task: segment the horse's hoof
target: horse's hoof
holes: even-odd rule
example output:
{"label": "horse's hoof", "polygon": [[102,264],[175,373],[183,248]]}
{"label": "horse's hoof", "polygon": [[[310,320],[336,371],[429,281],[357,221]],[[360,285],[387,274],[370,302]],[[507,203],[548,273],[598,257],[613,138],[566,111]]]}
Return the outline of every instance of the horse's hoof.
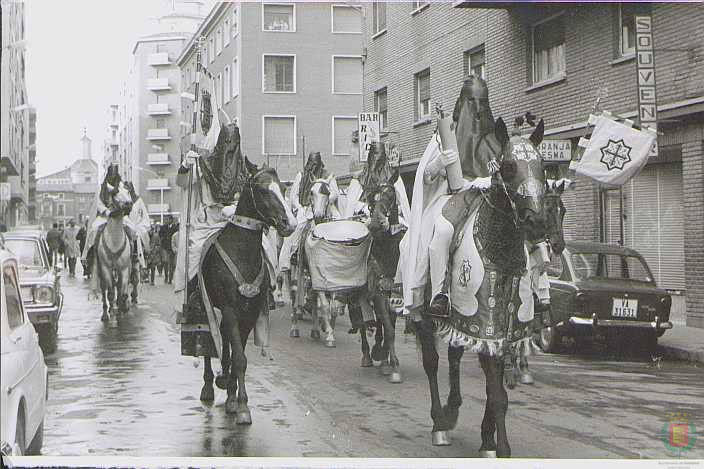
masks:
{"label": "horse's hoof", "polygon": [[103,322],[107,322],[109,321],[109,317],[107,313],[104,312],[102,316],[101,317],[101,321]]}
{"label": "horse's hoof", "polygon": [[403,382],[401,374],[399,371],[392,371],[392,372],[389,378],[389,382],[394,384],[398,384]]}
{"label": "horse's hoof", "polygon": [[326,340],[325,343],[325,347],[331,348],[335,348],[336,346],[335,340]]}
{"label": "horse's hoof", "polygon": [[203,402],[209,403],[214,401],[214,390],[211,383],[208,385],[204,385],[201,391],[200,397],[200,401]]}
{"label": "horse's hoof", "polygon": [[300,337],[300,333],[299,329],[295,328],[297,329],[291,329],[289,335],[290,337],[294,338],[298,338]]}
{"label": "horse's hoof", "polygon": [[480,450],[478,455],[482,458],[497,458],[497,452],[494,450]]}
{"label": "horse's hoof", "polygon": [[520,378],[521,385],[522,384],[532,384],[534,383],[534,379],[532,373],[528,372],[522,372]]}
{"label": "horse's hoof", "polygon": [[379,344],[375,344],[372,348],[371,356],[374,361],[380,361],[384,360],[384,353],[383,349]]}
{"label": "horse's hoof", "polygon": [[311,331],[310,335],[312,339],[318,340],[321,338],[320,331],[318,330],[311,330]]}
{"label": "horse's hoof", "polygon": [[250,411],[248,409],[244,409],[246,410],[237,411],[236,416],[236,424],[239,425],[250,425],[252,424],[252,420]]}
{"label": "horse's hoof", "polygon": [[432,431],[432,446],[450,446],[451,444],[449,437],[446,431]]}
{"label": "horse's hoof", "polygon": [[227,414],[236,414],[238,411],[238,404],[236,398],[230,398],[228,397],[225,404],[225,409]]}
{"label": "horse's hoof", "polygon": [[383,361],[380,367],[380,371],[382,375],[387,376],[391,375],[392,373],[392,368],[387,361]]}
{"label": "horse's hoof", "polygon": [[228,381],[229,380],[227,375],[219,374],[221,375],[216,376],[215,381],[216,386],[220,389],[225,390],[227,389]]}
{"label": "horse's hoof", "polygon": [[368,355],[363,355],[361,363],[361,367],[373,367],[373,362],[370,356]]}
{"label": "horse's hoof", "polygon": [[512,372],[510,372],[505,375],[504,381],[505,380],[506,387],[509,389],[513,389],[516,387],[517,383],[517,379],[516,375]]}

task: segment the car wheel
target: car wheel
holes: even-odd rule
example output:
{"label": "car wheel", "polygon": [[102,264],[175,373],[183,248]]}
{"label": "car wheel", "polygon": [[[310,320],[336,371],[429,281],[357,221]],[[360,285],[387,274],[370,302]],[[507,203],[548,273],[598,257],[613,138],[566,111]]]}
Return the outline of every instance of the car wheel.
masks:
{"label": "car wheel", "polygon": [[43,444],[43,430],[44,422],[43,420],[38,428],[36,433],[27,450],[27,455],[39,455]]}
{"label": "car wheel", "polygon": [[562,337],[561,333],[553,326],[547,326],[540,330],[539,344],[542,350],[547,353],[556,353],[558,350],[561,343]]}
{"label": "car wheel", "polygon": [[13,451],[17,456],[23,456],[25,453],[25,437],[26,433],[25,429],[24,416],[21,410],[18,414],[18,418],[16,427],[15,440]]}

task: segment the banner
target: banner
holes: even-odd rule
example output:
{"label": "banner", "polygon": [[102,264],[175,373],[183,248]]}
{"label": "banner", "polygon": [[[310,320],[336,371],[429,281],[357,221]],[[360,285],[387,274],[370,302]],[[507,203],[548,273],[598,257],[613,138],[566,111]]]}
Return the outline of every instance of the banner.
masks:
{"label": "banner", "polygon": [[[641,129],[647,127],[653,130],[657,131],[657,113],[656,82],[654,58],[652,23],[652,17],[649,15],[635,15],[636,32],[636,65],[638,97],[638,114]],[[649,154],[652,157],[656,157],[658,154],[657,137]]]}
{"label": "banner", "polygon": [[609,114],[598,116],[590,115],[589,124],[595,126],[590,139],[581,138],[578,145],[584,148],[584,153],[580,161],[573,165],[576,173],[586,176],[605,184],[620,186],[638,174],[647,162],[649,152],[653,145],[657,134],[651,129],[636,130],[625,124],[617,122]]}
{"label": "banner", "polygon": [[218,112],[220,108],[217,99],[215,79],[204,69],[201,78],[201,94],[199,102],[199,120],[197,123],[197,142],[195,142],[198,149],[203,150],[209,153],[214,149],[218,139],[221,127]]}
{"label": "banner", "polygon": [[358,118],[359,138],[360,161],[365,162],[367,161],[372,144],[380,141],[380,137],[379,112],[369,112],[367,113],[360,113]]}

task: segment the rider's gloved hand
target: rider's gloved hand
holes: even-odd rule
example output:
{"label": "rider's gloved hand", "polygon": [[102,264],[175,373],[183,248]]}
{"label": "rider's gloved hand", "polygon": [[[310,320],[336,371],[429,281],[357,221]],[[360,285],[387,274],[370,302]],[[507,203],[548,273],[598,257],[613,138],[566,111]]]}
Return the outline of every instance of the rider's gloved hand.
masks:
{"label": "rider's gloved hand", "polygon": [[198,160],[200,156],[197,152],[190,150],[185,156],[182,162],[182,166],[185,168],[189,168],[195,164]]}

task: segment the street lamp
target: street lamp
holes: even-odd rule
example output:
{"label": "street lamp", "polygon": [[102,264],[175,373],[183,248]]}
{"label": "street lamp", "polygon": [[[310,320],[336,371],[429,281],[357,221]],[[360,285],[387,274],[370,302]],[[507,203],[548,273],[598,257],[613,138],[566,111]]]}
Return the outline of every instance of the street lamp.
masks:
{"label": "street lamp", "polygon": [[[160,193],[160,224],[163,225],[164,223],[164,187],[160,187],[159,189]],[[148,172],[158,177],[162,176],[150,169],[141,167],[137,167],[138,170]]]}

